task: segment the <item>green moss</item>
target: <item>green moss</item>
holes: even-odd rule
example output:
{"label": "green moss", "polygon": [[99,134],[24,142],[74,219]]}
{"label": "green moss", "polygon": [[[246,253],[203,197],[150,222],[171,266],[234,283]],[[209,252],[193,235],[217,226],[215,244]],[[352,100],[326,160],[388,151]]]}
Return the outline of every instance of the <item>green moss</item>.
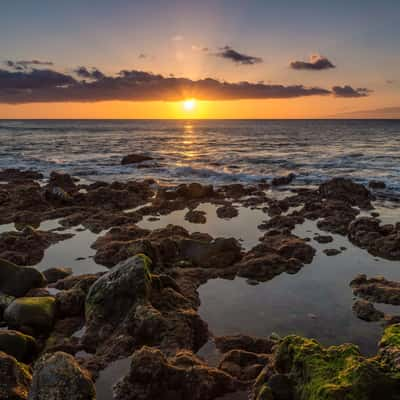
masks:
{"label": "green moss", "polygon": [[392,346],[399,347],[400,349],[400,324],[395,324],[386,328],[380,342],[380,347]]}
{"label": "green moss", "polygon": [[276,368],[282,373],[289,374],[295,383],[295,391],[296,399],[303,400],[351,400],[396,399],[400,399],[400,380],[388,371],[378,358],[365,359],[361,356],[357,347],[351,344],[324,348],[317,341],[296,336],[287,336],[279,345],[276,355]]}

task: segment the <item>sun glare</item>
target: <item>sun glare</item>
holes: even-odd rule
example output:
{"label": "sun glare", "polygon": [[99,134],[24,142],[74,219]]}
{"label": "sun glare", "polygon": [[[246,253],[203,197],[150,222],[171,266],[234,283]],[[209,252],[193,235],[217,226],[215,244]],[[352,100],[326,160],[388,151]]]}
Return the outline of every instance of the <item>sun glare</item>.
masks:
{"label": "sun glare", "polygon": [[196,107],[196,100],[194,99],[188,99],[183,102],[183,108],[184,110],[189,112],[194,110]]}

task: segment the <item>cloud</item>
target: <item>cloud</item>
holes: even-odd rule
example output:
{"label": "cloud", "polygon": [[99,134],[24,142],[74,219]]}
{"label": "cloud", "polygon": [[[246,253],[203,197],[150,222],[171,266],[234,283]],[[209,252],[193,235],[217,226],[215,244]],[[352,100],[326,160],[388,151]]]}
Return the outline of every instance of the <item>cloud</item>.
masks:
{"label": "cloud", "polygon": [[239,52],[235,50],[229,46],[224,46],[226,47],[221,48],[221,51],[215,54],[216,56],[230,60],[235,63],[245,65],[252,65],[260,63],[264,62],[263,61],[263,59],[259,57],[250,56]]}
{"label": "cloud", "polygon": [[103,73],[96,68],[93,68],[90,70],[83,66],[81,66],[74,70],[74,71],[79,77],[87,79],[100,80],[104,78],[105,76]]}
{"label": "cloud", "polygon": [[301,85],[286,85],[245,82],[233,83],[209,78],[198,80],[172,76],[165,76],[137,70],[122,70],[118,74],[110,76],[104,74],[95,68],[89,70],[85,67],[80,67],[71,75],[48,69],[36,69],[21,71],[0,70],[0,103],[15,104],[41,102],[91,102],[117,100],[124,101],[177,101],[192,97],[202,100],[270,99],[286,99],[310,96],[320,96],[334,94],[338,97],[361,97],[370,92],[365,89],[359,89],[355,90],[348,86],[341,87],[337,86],[331,90],[318,87],[308,87]]}
{"label": "cloud", "polygon": [[171,40],[176,42],[181,41],[185,40],[183,39],[185,38],[181,35],[176,35],[172,37]]}
{"label": "cloud", "polygon": [[140,53],[138,57],[140,59],[146,59],[148,57],[147,54],[143,53]]}
{"label": "cloud", "polygon": [[309,60],[308,62],[304,61],[292,61],[290,64],[290,68],[297,70],[306,70],[315,71],[336,68],[336,66],[330,61],[325,57],[317,54],[318,55],[311,55]]}
{"label": "cloud", "polygon": [[366,88],[357,88],[355,89],[348,85],[344,85],[346,86],[333,86],[332,89],[333,94],[337,97],[354,98],[365,97],[369,95],[372,91]]}
{"label": "cloud", "polygon": [[387,79],[389,80],[386,80],[386,84],[391,85],[396,83],[396,80],[391,79]]}
{"label": "cloud", "polygon": [[44,61],[33,59],[35,60],[23,60],[15,61],[9,60],[5,61],[5,65],[10,68],[16,70],[23,70],[36,66],[54,66],[53,62],[48,61]]}

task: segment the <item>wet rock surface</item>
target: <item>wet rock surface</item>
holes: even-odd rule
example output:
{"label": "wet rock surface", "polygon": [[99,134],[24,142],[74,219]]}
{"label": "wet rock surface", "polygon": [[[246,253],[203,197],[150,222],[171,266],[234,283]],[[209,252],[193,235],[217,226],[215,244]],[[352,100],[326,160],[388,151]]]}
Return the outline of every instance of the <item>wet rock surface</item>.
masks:
{"label": "wet rock surface", "polygon": [[362,274],[352,280],[350,284],[352,288],[355,295],[367,300],[379,303],[383,303],[395,305],[400,305],[400,282],[386,280],[384,277],[379,276],[368,279],[366,275]]}
{"label": "wet rock surface", "polygon": [[0,399],[21,400],[27,400],[32,377],[30,368],[25,364],[18,362],[15,358],[0,351]]}
{"label": "wet rock surface", "polygon": [[[16,223],[17,231],[0,234],[0,279],[0,322],[9,329],[0,331],[0,398],[27,399],[33,366],[34,375],[29,399],[61,398],[94,399],[93,382],[101,371],[117,359],[132,357],[129,373],[114,386],[115,399],[229,399],[252,388],[254,399],[284,400],[313,399],[322,392],[326,399],[397,399],[400,352],[398,320],[377,310],[371,302],[400,304],[398,282],[377,278],[357,277],[351,284],[355,295],[361,297],[353,305],[354,314],[366,321],[385,320],[387,326],[375,359],[364,358],[352,344],[326,348],[312,340],[299,337],[274,338],[239,335],[214,338],[216,346],[223,354],[214,368],[194,354],[213,336],[198,312],[200,302],[198,287],[210,279],[243,276],[256,283],[269,280],[282,273],[295,273],[313,260],[315,253],[310,241],[291,233],[307,220],[315,221],[321,230],[348,236],[353,243],[380,257],[398,259],[398,225],[382,225],[377,218],[357,218],[361,210],[372,209],[374,197],[368,189],[347,179],[336,178],[322,184],[316,189],[289,187],[291,194],[283,199],[269,197],[267,182],[246,186],[238,184],[217,187],[195,183],[166,188],[158,187],[154,181],[80,184],[78,180],[66,174],[52,173],[46,182],[35,182],[43,176],[30,171],[0,170],[0,179],[9,182],[0,186],[0,223]],[[202,202],[214,205],[218,218],[231,219],[238,215],[237,205],[265,212],[265,219],[260,228],[266,231],[257,245],[243,249],[237,239],[227,237],[215,238],[206,233],[192,232],[173,224],[152,230],[136,226],[145,217],[157,219],[179,209],[186,214],[185,219],[192,223],[207,223],[205,213],[196,209]],[[79,225],[80,230],[102,233],[93,245],[96,262],[111,268],[108,272],[76,276],[67,268],[50,266],[43,274],[25,265],[38,263],[49,246],[70,236],[57,231]],[[41,221],[59,218],[61,227],[55,232],[38,229]],[[289,185],[295,176],[290,175],[272,180],[272,186]],[[332,236],[319,234],[314,241],[326,244],[332,241]]]}
{"label": "wet rock surface", "polygon": [[166,358],[159,350],[148,347],[144,347],[133,354],[129,373],[114,387],[114,397],[118,400],[150,400],[154,399],[167,400],[183,400],[187,399],[198,400],[211,400],[235,390],[239,385],[233,377],[218,369],[209,367],[191,353],[187,352],[179,353],[174,357]]}
{"label": "wet rock surface", "polygon": [[71,399],[72,400],[96,400],[95,389],[89,373],[81,368],[74,358],[70,355],[62,352],[57,352],[52,354],[46,354],[39,359],[35,364],[32,379],[32,383],[29,394],[29,400]]}

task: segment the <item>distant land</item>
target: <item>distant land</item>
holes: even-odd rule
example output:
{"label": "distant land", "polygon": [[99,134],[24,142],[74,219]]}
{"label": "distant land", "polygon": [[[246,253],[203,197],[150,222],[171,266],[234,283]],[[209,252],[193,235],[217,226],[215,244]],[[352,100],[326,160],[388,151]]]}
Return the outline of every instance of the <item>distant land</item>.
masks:
{"label": "distant land", "polygon": [[400,119],[400,107],[385,107],[387,108],[382,108],[370,110],[364,110],[351,112],[339,113],[333,116],[336,118],[353,118],[358,119],[356,118],[363,119]]}

